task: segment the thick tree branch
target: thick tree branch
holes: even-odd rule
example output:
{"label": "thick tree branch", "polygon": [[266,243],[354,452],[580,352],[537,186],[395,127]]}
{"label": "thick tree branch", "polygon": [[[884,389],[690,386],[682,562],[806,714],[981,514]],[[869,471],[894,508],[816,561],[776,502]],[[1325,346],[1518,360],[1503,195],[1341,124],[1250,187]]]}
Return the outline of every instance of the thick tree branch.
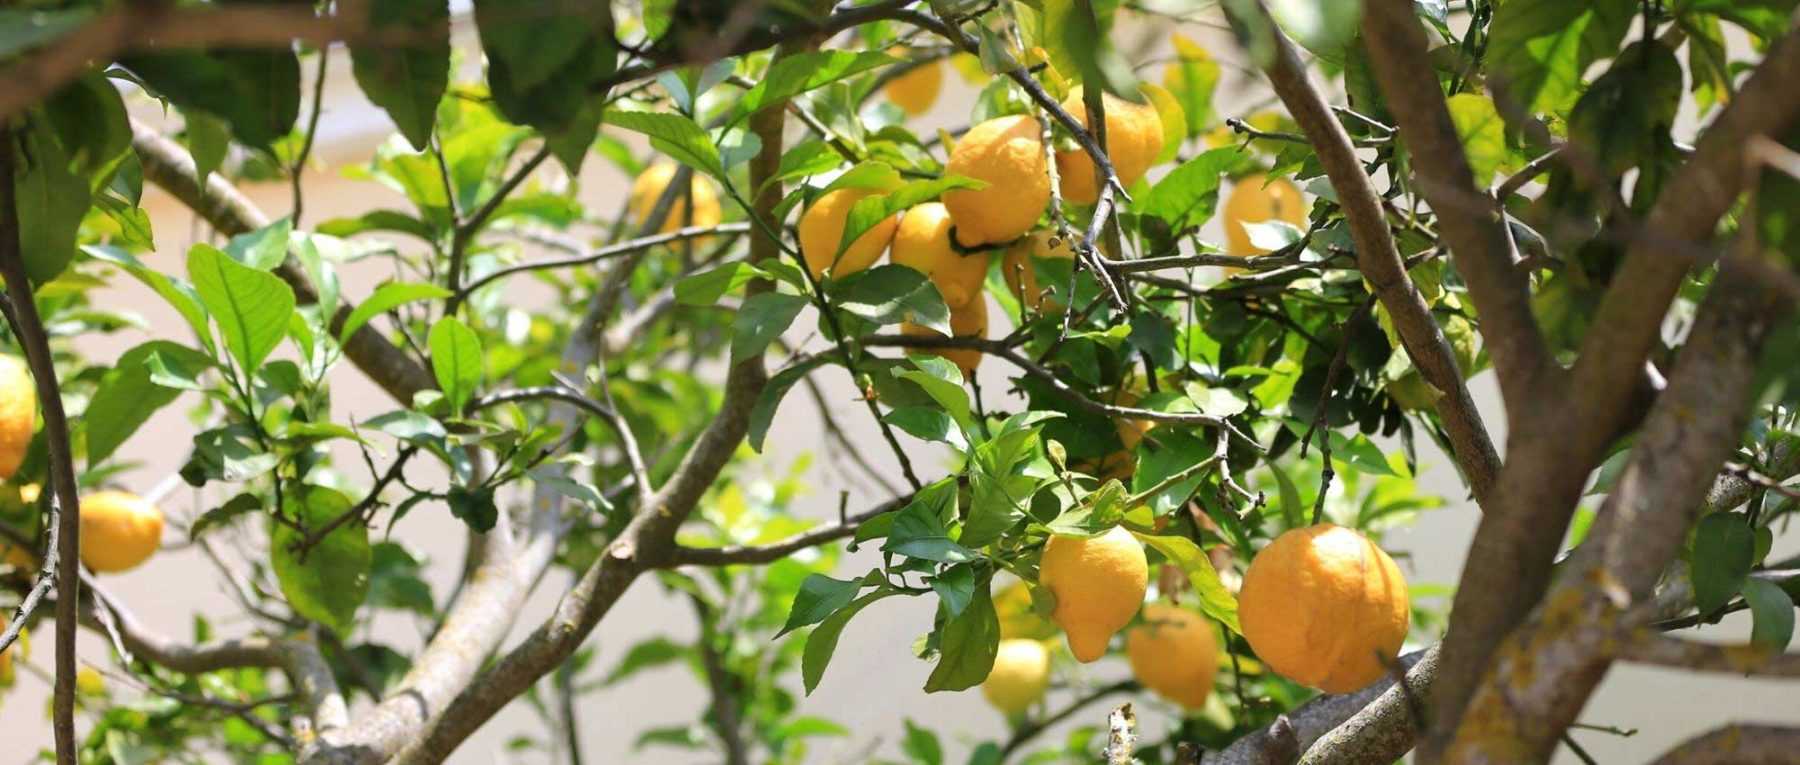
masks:
{"label": "thick tree branch", "polygon": [[1371,0],[1365,4],[1362,29],[1371,61],[1412,158],[1407,166],[1413,171],[1417,188],[1437,215],[1437,228],[1450,249],[1457,271],[1463,276],[1481,319],[1480,327],[1510,411],[1523,412],[1539,382],[1557,371],[1532,313],[1526,275],[1515,267],[1512,240],[1498,201],[1477,186],[1439,84],[1437,72],[1428,59],[1425,36],[1411,0]]}
{"label": "thick tree branch", "polygon": [[1744,151],[1756,136],[1779,138],[1800,119],[1800,90],[1792,85],[1800,79],[1800,35],[1789,34],[1776,42],[1724,110],[1703,133],[1693,154],[1666,184],[1643,223],[1645,230],[1635,235],[1593,319],[1574,370],[1574,392],[1582,398],[1581,419],[1570,423],[1576,429],[1616,434],[1626,413],[1620,412],[1614,398],[1629,387],[1659,339],[1664,317],[1683,279],[1695,262],[1681,250],[1710,240],[1720,217],[1734,205],[1750,174]]}
{"label": "thick tree branch", "polygon": [[[1401,691],[1390,676],[1354,694],[1320,696],[1290,711],[1269,726],[1237,740],[1225,750],[1204,756],[1203,765],[1289,765],[1304,753],[1308,761],[1392,763],[1409,749],[1416,731],[1406,693]],[[1437,648],[1430,648],[1407,654],[1399,658],[1400,666],[1407,668],[1407,686],[1415,696],[1424,694],[1436,676]]]}
{"label": "thick tree branch", "polygon": [[[1225,5],[1236,26],[1271,35],[1274,55],[1262,65],[1275,91],[1312,144],[1345,212],[1356,247],[1358,265],[1391,317],[1407,353],[1429,383],[1444,393],[1435,405],[1450,437],[1453,454],[1480,504],[1485,508],[1500,464],[1497,453],[1458,369],[1453,351],[1418,290],[1412,285],[1387,223],[1381,197],[1357,156],[1350,138],[1312,81],[1288,37],[1274,24],[1260,2]],[[1254,10],[1255,18],[1245,18],[1246,8]]]}
{"label": "thick tree branch", "polygon": [[[211,174],[202,186],[189,152],[145,125],[133,122],[133,142],[146,178],[192,209],[220,233],[231,236],[261,229],[269,224],[268,217],[221,175]],[[364,325],[350,336],[342,349],[346,357],[403,406],[411,406],[414,394],[436,387],[433,374],[380,334],[372,325]],[[290,256],[274,272],[290,285],[301,304],[317,303],[318,295],[301,265]],[[340,306],[330,323],[334,333],[348,317],[352,306]]]}
{"label": "thick tree branch", "polygon": [[[563,513],[563,494],[544,483],[535,487],[527,516],[516,531],[506,524],[481,537],[480,566],[466,577],[458,599],[434,637],[392,694],[374,709],[358,717],[355,724],[335,734],[322,737],[317,746],[303,751],[303,761],[334,763],[371,763],[387,760],[418,741],[420,731],[433,722],[459,694],[463,694],[513,624],[517,607],[551,564],[558,545],[569,524]],[[635,257],[622,260],[599,286],[564,351],[561,373],[579,378],[602,357],[606,324],[617,304],[619,288],[637,262]],[[570,433],[590,412],[585,400],[552,397],[546,423]],[[660,229],[686,182],[684,167],[661,195],[640,228],[640,235]],[[559,659],[531,679],[553,670]],[[481,716],[461,736],[486,719]],[[548,470],[561,471],[567,468],[554,464]]]}
{"label": "thick tree branch", "polygon": [[312,637],[277,639],[258,636],[193,645],[174,640],[151,630],[88,575],[82,574],[86,592],[93,597],[81,600],[81,622],[89,628],[113,636],[129,658],[142,659],[178,673],[195,674],[245,667],[275,668],[284,670],[295,693],[309,712],[294,720],[295,733],[302,739],[345,725],[348,718],[347,709],[329,665]]}
{"label": "thick tree branch", "polygon": [[79,573],[80,526],[79,504],[68,425],[48,336],[39,315],[22,248],[20,218],[16,198],[14,132],[4,116],[0,116],[0,277],[4,278],[9,318],[15,340],[21,345],[36,388],[48,458],[48,475],[54,508],[55,546],[48,556],[53,563],[57,593],[55,612],[55,675],[53,705],[53,725],[58,764],[74,765],[77,745],[73,715],[75,697],[76,645],[81,584]]}
{"label": "thick tree branch", "polygon": [[1656,759],[1653,765],[1785,765],[1794,761],[1795,753],[1800,751],[1800,729],[1762,725],[1732,724],[1690,739]]}
{"label": "thick tree branch", "polygon": [[1780,289],[1757,277],[1745,258],[1758,257],[1746,236],[1742,252],[1724,261],[1671,373],[1668,386],[1646,418],[1626,466],[1583,545],[1541,607],[1502,646],[1462,715],[1450,712],[1456,734],[1443,755],[1451,761],[1498,762],[1547,757],[1605,673],[1617,647],[1619,630],[1630,630],[1655,617],[1654,585],[1675,556],[1745,428],[1762,341],[1787,312],[1788,302]]}
{"label": "thick tree branch", "polygon": [[1624,661],[1672,668],[1746,676],[1800,678],[1800,654],[1775,653],[1753,645],[1707,643],[1672,637],[1652,629],[1638,629],[1620,648],[1616,658]]}
{"label": "thick tree branch", "polygon": [[[731,457],[747,431],[750,412],[768,379],[761,357],[756,357],[737,362],[728,373],[720,409],[666,482],[558,604],[553,615],[453,699],[398,756],[402,763],[434,763],[443,761],[465,739],[503,707],[575,651],[640,573],[665,564],[675,548],[674,535]],[[777,174],[783,147],[784,105],[771,104],[750,118],[750,131],[761,140],[762,148],[751,162],[751,187],[759,190],[751,214],[770,220],[782,197],[781,183],[764,183]],[[751,237],[751,262],[780,257],[780,243],[761,229]],[[755,281],[747,287],[751,293],[772,288],[767,282]],[[785,45],[776,52],[777,59],[795,50]],[[679,176],[669,185],[672,190],[686,185]]]}

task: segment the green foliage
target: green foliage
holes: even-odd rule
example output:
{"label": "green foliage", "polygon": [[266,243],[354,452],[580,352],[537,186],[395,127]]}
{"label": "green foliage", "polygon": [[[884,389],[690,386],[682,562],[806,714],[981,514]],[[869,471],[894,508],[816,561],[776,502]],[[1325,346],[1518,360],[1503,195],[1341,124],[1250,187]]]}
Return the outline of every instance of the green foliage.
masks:
{"label": "green foliage", "polygon": [[288,518],[276,517],[270,537],[273,570],[288,601],[297,613],[345,635],[350,630],[356,613],[369,593],[373,557],[366,527],[356,523],[342,523],[325,534],[323,530],[353,508],[350,499],[339,492],[321,487],[307,487],[286,500]]}
{"label": "green foliage", "polygon": [[[1419,485],[1419,439],[1449,444],[1436,402],[1383,308],[1359,315],[1370,289],[1353,267],[1357,244],[1315,152],[1280,113],[1227,113],[1220,64],[1236,55],[1176,38],[1172,57],[1121,48],[1121,19],[1161,21],[1128,2],[929,3],[922,14],[972,13],[949,42],[914,24],[866,23],[818,50],[765,51],[801,20],[842,11],[779,3],[741,18],[704,3],[568,4],[526,16],[501,0],[477,0],[480,81],[457,82],[444,0],[374,0],[374,37],[350,40],[351,76],[400,132],[343,175],[392,191],[392,205],[333,220],[285,219],[169,257],[141,204],[149,160],[134,152],[121,79],[170,105],[202,180],[285,180],[303,161],[301,49],[143,49],[20,112],[11,143],[26,264],[54,346],[84,487],[124,480],[145,423],[178,400],[193,426],[180,476],[205,494],[176,529],[201,542],[244,539],[257,629],[275,636],[316,623],[329,631],[327,660],[349,694],[389,694],[413,661],[412,647],[362,641],[377,613],[434,628],[447,616],[406,517],[447,514],[478,533],[560,502],[553,567],[581,576],[650,514],[687,510],[639,507],[639,479],[664,488],[700,444],[745,435],[718,475],[684,476],[683,498],[705,493],[674,534],[677,545],[728,552],[822,532],[823,542],[771,561],[654,569],[640,583],[693,610],[693,629],[660,630],[634,644],[584,648],[518,701],[547,725],[510,743],[517,750],[559,747],[557,694],[635,693],[639,684],[687,681],[732,704],[693,710],[693,720],[640,732],[635,747],[706,751],[740,740],[756,762],[811,762],[810,741],[854,734],[806,707],[859,613],[893,598],[920,599],[912,655],[932,664],[923,692],[963,692],[987,678],[1009,615],[994,578],[1023,581],[1040,616],[1056,607],[1037,570],[1047,538],[1127,528],[1146,548],[1155,598],[1196,608],[1226,636],[1219,687],[1204,709],[1139,708],[1170,720],[1168,740],[1143,742],[1142,761],[1169,762],[1176,741],[1218,748],[1303,703],[1312,692],[1266,670],[1238,634],[1236,582],[1268,540],[1321,518],[1380,537],[1444,503]],[[1641,214],[1681,167],[1693,139],[1674,117],[1730,104],[1746,63],[1725,41],[1744,32],[1760,47],[1783,33],[1794,2],[1510,0],[1462,7],[1416,2],[1456,135],[1483,190],[1562,143],[1568,158],[1504,201],[1538,319],[1564,362],[1582,343]],[[839,249],[905,209],[984,183],[944,172],[960,129],[926,130],[881,100],[896,67],[949,43],[986,77],[964,123],[1041,110],[1009,74],[1034,77],[1054,104],[1079,85],[1157,106],[1165,143],[1152,174],[1117,198],[1093,253],[1110,262],[1223,252],[1210,232],[1231,224],[1276,256],[1230,269],[1150,264],[1098,280],[1088,257],[994,257],[983,299],[999,307],[977,381],[929,349],[896,349],[891,327],[905,321],[949,335],[953,311],[924,274],[889,263],[819,286],[797,264],[788,230],[806,203],[840,187],[874,191],[850,210]],[[1480,322],[1420,189],[1358,32],[1358,3],[1274,3],[1278,24],[1308,47],[1349,108],[1338,113],[1376,181],[1411,278],[1468,376],[1485,367]],[[175,703],[175,693],[245,704],[271,730],[305,713],[255,668],[182,675],[140,661],[122,669],[150,690],[141,700],[95,699],[82,761],[135,763],[217,750],[233,761],[286,762],[279,740],[214,706]],[[1697,522],[1686,556],[1698,615],[1751,610],[1754,645],[1775,652],[1792,642],[1795,593],[1778,585],[1768,553],[1797,505],[1765,486],[1747,508],[1718,508]],[[810,521],[801,494],[835,495],[837,473],[772,465],[771,440],[810,437],[811,403],[789,393],[836,374],[854,390],[820,386],[836,419],[873,412],[918,476],[882,513],[836,529]],[[593,155],[627,177],[666,157],[692,170],[736,228],[673,244],[624,246],[574,267],[535,268],[645,233],[632,212],[584,205]],[[1794,431],[1793,327],[1772,329],[1754,424],[1733,460],[1766,469]],[[1795,263],[1797,181],[1773,162],[1720,235],[1753,232],[1772,263]],[[382,411],[347,413],[333,390],[368,355],[373,334],[427,386]],[[883,753],[922,763],[1002,761],[998,727],[937,732],[907,720]],[[0,10],[0,59],[44,50],[91,15],[79,9]],[[1216,220],[1253,175],[1286,178],[1306,191],[1304,220]],[[42,519],[16,492],[47,475],[42,438],[0,493],[0,524],[35,534]],[[1036,739],[1016,753],[1019,762],[1089,761],[1105,736],[1094,718],[1061,737]],[[757,179],[747,165],[765,148],[746,123],[773,108],[794,114],[773,178]],[[161,327],[111,305],[122,272],[162,299],[182,321]],[[1415,643],[1439,631],[1447,588],[1415,581]],[[1038,220],[1067,253],[1096,210],[1066,204]],[[835,435],[812,450],[843,468],[888,445]],[[719,383],[726,370],[759,359],[768,381],[743,399]],[[1696,271],[1671,315],[1681,325],[1710,288],[1711,271]],[[751,263],[746,240],[781,236],[781,257]],[[1614,492],[1625,451],[1595,477],[1593,496]],[[1029,273],[1048,299],[1034,306],[1008,286]],[[731,47],[706,47],[725,17],[743,26]],[[1056,660],[1057,692],[1092,681]],[[761,220],[745,207],[776,186],[780,202]],[[1250,58],[1267,52],[1268,30],[1242,29]],[[1077,146],[1051,119],[1052,152]],[[647,464],[630,464],[621,422]],[[1656,356],[1681,358],[1677,331]],[[620,310],[589,317],[598,295]],[[546,154],[570,172],[534,170]]]}

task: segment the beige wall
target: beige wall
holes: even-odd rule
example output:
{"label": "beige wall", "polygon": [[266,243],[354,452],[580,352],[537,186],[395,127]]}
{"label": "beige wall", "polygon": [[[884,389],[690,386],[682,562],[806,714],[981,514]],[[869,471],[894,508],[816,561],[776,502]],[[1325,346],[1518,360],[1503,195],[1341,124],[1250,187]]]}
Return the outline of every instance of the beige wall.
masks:
{"label": "beige wall", "polygon": [[[838,655],[818,692],[803,702],[800,712],[834,719],[854,731],[850,739],[816,744],[812,763],[863,762],[873,752],[896,758],[904,717],[942,732],[952,762],[961,762],[973,741],[1004,737],[1004,721],[973,693],[925,695],[920,690],[931,665],[911,658],[910,645],[931,626],[929,602],[889,600],[859,616],[847,629]],[[1641,730],[1632,739],[1578,732],[1577,738],[1603,762],[1642,762],[1680,738],[1729,720],[1800,721],[1791,685],[1619,669],[1590,704],[1585,721]],[[582,699],[578,715],[588,762],[708,762],[717,758],[660,749],[633,755],[628,745],[642,729],[699,721],[706,703],[702,690],[684,668],[650,671],[619,687]],[[334,165],[363,158],[389,128],[355,91],[346,61],[333,60],[319,157],[325,165],[306,179],[306,218],[310,223],[379,206],[401,206],[404,202],[380,185],[342,180]],[[155,629],[185,636],[195,612],[207,613],[222,635],[242,634],[255,626],[241,617],[203,554],[190,546],[167,551],[139,570],[107,579],[111,589]],[[1450,505],[1389,539],[1414,583],[1453,584],[1477,518],[1446,458],[1429,447],[1423,455],[1426,486],[1450,498]],[[803,501],[804,512],[824,520],[835,514],[838,490],[849,490],[853,508],[881,500],[830,453],[806,396],[793,396],[777,419],[764,460],[774,473],[811,451],[816,490]],[[633,588],[591,637],[603,668],[643,637],[661,634],[684,640],[694,633],[688,609],[646,579]],[[141,466],[119,478],[127,488],[147,492],[177,470],[194,431],[182,403],[161,411],[120,453]],[[0,705],[0,763],[19,762],[50,743],[44,682],[27,672]],[[426,505],[407,518],[401,536],[429,559],[428,576],[439,599],[449,592],[462,551],[463,529],[442,507]],[[106,359],[150,337],[184,338],[179,321],[165,305],[127,278],[108,289],[107,300],[145,315],[154,330],[80,340],[83,351]],[[507,754],[504,743],[518,733],[544,734],[532,713],[518,703],[481,731],[452,760],[459,763],[548,761],[542,753]],[[819,374],[836,416],[873,461],[895,476],[899,471],[840,369]],[[147,193],[160,249],[146,261],[178,273],[187,246],[203,228],[167,197]],[[360,420],[393,408],[384,395],[345,364],[333,378],[335,416]],[[1259,82],[1228,66],[1219,97],[1221,115],[1234,116],[1268,101]],[[592,211],[616,210],[626,182],[593,158],[581,194]],[[422,645],[421,625],[404,617],[383,616],[362,634],[411,650]],[[964,122],[973,93],[951,74],[946,95],[923,123],[928,127]],[[543,619],[567,580],[560,572],[549,577],[515,622],[514,639]],[[373,264],[346,274],[343,286],[348,299],[364,297],[387,272]],[[1498,400],[1489,376],[1474,386],[1498,443],[1504,443]],[[1006,400],[1003,365],[990,363],[982,369],[983,389],[993,406],[1018,406]],[[265,185],[248,190],[274,216],[290,209],[286,185]],[[1125,675],[1124,663],[1110,659],[1080,670],[1081,682],[1104,682]],[[190,518],[202,505],[183,488],[167,497],[163,507],[178,518]],[[1169,710],[1145,697],[1139,715],[1151,734],[1161,732]],[[942,454],[912,443],[914,464],[926,475],[942,472]],[[252,533],[226,549],[239,571],[261,543]],[[1704,634],[1721,639],[1743,639],[1749,622],[1741,615]],[[1190,28],[1222,58],[1236,53],[1215,29]],[[108,665],[107,646],[85,634],[80,649],[85,660]],[[842,571],[859,574],[877,560],[868,552],[846,557]],[[515,299],[529,308],[545,299],[514,279]],[[40,649],[30,663],[49,668],[49,651]],[[417,481],[440,480],[431,470],[415,469]],[[1100,722],[1105,710],[1097,707],[1081,722]],[[1142,30],[1146,39],[1156,39],[1161,30]]]}

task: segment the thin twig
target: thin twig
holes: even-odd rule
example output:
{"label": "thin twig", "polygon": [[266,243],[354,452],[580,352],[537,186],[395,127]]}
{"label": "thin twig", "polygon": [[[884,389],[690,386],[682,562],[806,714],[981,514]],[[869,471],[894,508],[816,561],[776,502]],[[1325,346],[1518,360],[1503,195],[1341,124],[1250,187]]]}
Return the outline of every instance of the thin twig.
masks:
{"label": "thin twig", "polygon": [[689,565],[711,566],[767,563],[782,559],[800,550],[852,535],[862,523],[873,517],[902,508],[912,499],[912,494],[889,500],[861,513],[844,517],[837,523],[815,528],[772,543],[750,546],[728,546],[711,548],[695,547],[677,547],[667,556],[666,567]]}
{"label": "thin twig", "polygon": [[461,299],[465,301],[471,293],[497,280],[523,272],[587,265],[681,240],[717,235],[746,233],[751,226],[745,222],[731,222],[712,226],[691,226],[664,233],[636,238],[598,248],[573,257],[545,259],[498,268],[471,281],[459,291]]}
{"label": "thin twig", "polygon": [[[1313,435],[1325,425],[1328,417],[1330,395],[1346,364],[1351,332],[1358,323],[1367,320],[1377,300],[1371,294],[1344,324],[1343,335],[1328,369],[1327,375],[1315,404],[1315,411],[1307,430],[1300,440],[1300,457],[1304,458]],[[1322,459],[1321,486],[1313,508],[1311,521],[1315,526],[1323,521],[1326,499],[1335,473],[1332,460],[1329,427],[1321,431],[1319,447]]]}
{"label": "thin twig", "polygon": [[999,762],[1002,762],[1045,731],[1078,713],[1085,708],[1113,694],[1136,692],[1141,686],[1134,680],[1125,680],[1099,687],[1078,697],[1062,708],[1043,717],[1030,719],[1015,728],[1001,749]]}
{"label": "thin twig", "polygon": [[291,224],[297,228],[301,225],[303,210],[303,176],[315,142],[323,108],[323,92],[330,52],[328,48],[322,47],[315,53],[319,58],[313,85],[313,112],[306,128],[303,143],[290,169],[292,196]]}

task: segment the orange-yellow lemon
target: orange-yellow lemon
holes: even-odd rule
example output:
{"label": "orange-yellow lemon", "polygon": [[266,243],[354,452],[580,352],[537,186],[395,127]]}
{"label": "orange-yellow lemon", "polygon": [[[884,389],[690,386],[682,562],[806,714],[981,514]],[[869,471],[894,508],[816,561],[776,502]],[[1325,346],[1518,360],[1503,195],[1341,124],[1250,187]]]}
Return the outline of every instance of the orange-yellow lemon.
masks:
{"label": "orange-yellow lemon", "polygon": [[1212,689],[1218,666],[1219,651],[1214,627],[1197,613],[1168,604],[1153,603],[1144,607],[1143,622],[1127,633],[1126,649],[1128,660],[1135,676],[1144,686],[1171,701],[1191,709],[1203,706]]}
{"label": "orange-yellow lemon", "polygon": [[1029,639],[1002,639],[999,644],[993,667],[981,686],[983,695],[996,708],[1009,715],[1021,714],[1043,697],[1049,682],[1050,654],[1042,642]]}
{"label": "orange-yellow lemon", "polygon": [[965,247],[1008,242],[1030,231],[1050,200],[1048,166],[1038,122],[1025,114],[992,119],[973,126],[953,147],[945,171],[987,183],[982,189],[957,189],[945,193],[942,199],[956,225],[956,239]]}
{"label": "orange-yellow lemon", "polygon": [[1224,209],[1224,223],[1226,230],[1228,254],[1246,257],[1267,254],[1270,250],[1254,246],[1244,225],[1279,220],[1301,228],[1305,227],[1310,208],[1298,188],[1290,181],[1279,178],[1271,180],[1262,175],[1250,175],[1238,180],[1227,199]]}
{"label": "orange-yellow lemon", "polygon": [[999,622],[1000,635],[1001,639],[1044,639],[1054,636],[1058,630],[1055,625],[1036,613],[1028,586],[1023,582],[1013,582],[992,595],[992,599]]}
{"label": "orange-yellow lemon", "polygon": [[139,496],[123,491],[106,490],[93,493],[81,500],[80,507],[81,543],[81,559],[91,570],[101,573],[120,572],[139,566],[159,549],[165,517],[156,506]]}
{"label": "orange-yellow lemon", "polygon": [[908,209],[901,217],[892,243],[890,255],[894,263],[912,268],[928,276],[937,288],[948,307],[955,309],[979,298],[986,277],[988,260],[986,252],[965,253],[957,250],[951,242],[953,223],[945,206],[937,202],[928,202]]}
{"label": "orange-yellow lemon", "polygon": [[1328,523],[1285,532],[1256,555],[1245,575],[1239,595],[1239,616],[1244,636],[1264,664],[1290,679],[1334,694],[1359,690],[1385,675],[1406,638],[1409,624],[1408,586],[1394,561],[1375,543],[1356,531]]}
{"label": "orange-yellow lemon", "polygon": [[[987,302],[979,296],[962,306],[951,310],[949,323],[954,337],[985,338],[988,326]],[[923,351],[944,358],[959,366],[966,377],[973,377],[983,355],[980,350],[971,348],[937,348]],[[903,321],[901,328],[902,335],[921,337],[943,337],[941,333],[921,325]]]}
{"label": "orange-yellow lemon", "polygon": [[884,96],[909,116],[918,116],[928,111],[935,102],[941,89],[943,78],[943,66],[941,60],[932,60],[918,65],[889,81],[883,89]]}
{"label": "orange-yellow lemon", "polygon": [[887,248],[898,226],[898,216],[888,216],[864,232],[839,256],[837,252],[843,236],[847,218],[856,202],[881,192],[872,189],[840,188],[822,195],[802,215],[798,228],[802,255],[810,271],[817,277],[829,271],[834,278],[843,278],[866,269],[876,262]]}
{"label": "orange-yellow lemon", "polygon": [[25,362],[17,356],[0,355],[0,481],[9,478],[19,469],[32,438],[35,427],[37,397],[33,379]]}
{"label": "orange-yellow lemon", "polygon": [[[1106,129],[1105,150],[1121,183],[1128,187],[1142,178],[1161,153],[1164,145],[1163,125],[1155,107],[1149,104],[1138,104],[1103,93]],[[1064,199],[1072,203],[1086,205],[1097,201],[1099,188],[1095,164],[1084,149],[1057,152],[1056,160],[1061,191]],[[1085,127],[1087,123],[1087,111],[1081,86],[1071,91],[1061,106]]]}
{"label": "orange-yellow lemon", "polygon": [[[690,182],[690,194],[676,199],[659,231],[664,234],[688,226],[716,226],[722,221],[722,213],[717,193],[709,181],[695,172]],[[678,169],[676,162],[664,160],[654,163],[643,171],[633,183],[628,202],[628,208],[634,221],[641,226],[646,221]],[[692,201],[692,217],[688,215],[689,195]]]}
{"label": "orange-yellow lemon", "polygon": [[1081,662],[1092,662],[1104,655],[1111,637],[1130,622],[1142,602],[1148,583],[1147,560],[1141,543],[1124,527],[1115,527],[1093,538],[1051,536],[1044,549],[1040,564],[1040,583],[1054,594],[1057,602],[1051,618],[1066,632],[1071,653]]}

